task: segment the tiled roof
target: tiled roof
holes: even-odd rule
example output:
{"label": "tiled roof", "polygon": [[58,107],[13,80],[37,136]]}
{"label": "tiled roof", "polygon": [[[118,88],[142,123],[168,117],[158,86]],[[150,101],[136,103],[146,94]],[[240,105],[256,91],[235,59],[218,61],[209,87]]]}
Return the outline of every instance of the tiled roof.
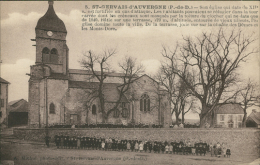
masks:
{"label": "tiled roof", "polygon": [[256,123],[259,125],[260,125],[260,112],[253,112],[247,117],[250,118]]}
{"label": "tiled roof", "polygon": [[[118,89],[118,86],[122,84],[116,83],[104,83],[103,86],[103,90],[106,102],[117,102],[120,96],[120,93]],[[98,89],[99,85],[99,82],[91,82],[73,81],[69,81],[69,88],[74,88],[91,89]],[[124,94],[120,102],[128,102],[128,101]]]}
{"label": "tiled roof", "polygon": [[244,114],[242,107],[238,104],[225,104],[221,105],[217,105],[215,108],[216,115],[217,114]]}
{"label": "tiled roof", "polygon": [[16,100],[8,103],[8,111],[11,112],[28,112],[28,102],[26,100],[22,99],[18,100]]}
{"label": "tiled roof", "polygon": [[0,77],[0,83],[9,84],[11,84],[9,82]]}
{"label": "tiled roof", "polygon": [[18,99],[20,100],[15,100],[8,103],[9,106],[11,106],[18,102],[22,100],[23,99]]}

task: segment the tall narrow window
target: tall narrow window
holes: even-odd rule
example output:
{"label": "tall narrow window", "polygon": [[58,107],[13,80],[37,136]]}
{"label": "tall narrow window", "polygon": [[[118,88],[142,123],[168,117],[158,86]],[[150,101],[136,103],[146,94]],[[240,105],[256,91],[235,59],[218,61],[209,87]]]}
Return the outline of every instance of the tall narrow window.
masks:
{"label": "tall narrow window", "polygon": [[141,97],[140,102],[140,111],[150,111],[150,99],[148,95],[147,94],[143,94]]}
{"label": "tall narrow window", "polygon": [[92,107],[92,114],[95,115],[96,115],[96,107],[95,103]]}
{"label": "tall narrow window", "polygon": [[51,63],[53,63],[57,64],[58,62],[58,53],[57,49],[53,48],[51,51],[50,60]]}
{"label": "tall narrow window", "polygon": [[224,115],[220,115],[220,121],[224,121]]}
{"label": "tall narrow window", "polygon": [[129,115],[129,109],[125,108],[122,110],[122,117],[127,118]]}
{"label": "tall narrow window", "polygon": [[55,106],[52,102],[49,107],[50,111],[50,114],[55,114]]}
{"label": "tall narrow window", "polygon": [[49,63],[50,61],[50,51],[46,46],[42,51],[42,62],[45,63]]}
{"label": "tall narrow window", "polygon": [[234,121],[233,120],[233,115],[228,115],[228,126],[229,128],[233,128]]}
{"label": "tall narrow window", "polygon": [[120,110],[116,109],[114,111],[113,117],[118,118],[119,116],[119,111]]}

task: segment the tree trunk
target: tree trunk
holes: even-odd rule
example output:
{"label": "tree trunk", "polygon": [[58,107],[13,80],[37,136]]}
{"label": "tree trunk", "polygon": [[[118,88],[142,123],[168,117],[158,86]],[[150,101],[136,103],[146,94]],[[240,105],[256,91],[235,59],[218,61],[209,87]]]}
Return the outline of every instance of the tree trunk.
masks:
{"label": "tree trunk", "polygon": [[184,124],[184,115],[185,115],[183,110],[182,113],[182,124]]}
{"label": "tree trunk", "polygon": [[205,128],[205,126],[207,122],[207,120],[205,114],[204,116],[200,115],[200,128]]}
{"label": "tree trunk", "polygon": [[208,115],[207,114],[208,110],[208,106],[207,108],[206,104],[202,104],[202,110],[200,116],[200,128],[205,128],[206,123],[208,123],[208,121],[207,117]]}
{"label": "tree trunk", "polygon": [[242,123],[242,127],[245,128],[246,126],[247,112],[245,112],[243,118]]}
{"label": "tree trunk", "polygon": [[176,119],[176,123],[174,124],[179,125],[179,117],[178,119],[179,115],[178,116],[176,112],[175,114]]}
{"label": "tree trunk", "polygon": [[215,115],[214,111],[211,111],[211,123],[210,127],[213,128],[215,127],[215,123],[214,119]]}

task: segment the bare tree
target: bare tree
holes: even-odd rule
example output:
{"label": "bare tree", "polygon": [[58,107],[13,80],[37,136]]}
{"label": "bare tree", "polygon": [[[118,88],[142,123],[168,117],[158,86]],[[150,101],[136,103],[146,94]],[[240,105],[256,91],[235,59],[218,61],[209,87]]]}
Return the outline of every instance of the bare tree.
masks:
{"label": "bare tree", "polygon": [[[94,77],[98,80],[99,84],[98,91],[98,96],[100,104],[100,106],[102,114],[102,122],[104,123],[106,118],[105,105],[104,96],[104,92],[103,85],[105,80],[107,76],[106,74],[109,69],[108,61],[110,57],[111,57],[116,54],[116,50],[114,49],[108,49],[103,51],[103,54],[99,55],[95,55],[92,51],[88,51],[88,52],[84,54],[83,53],[84,57],[80,62],[83,67],[91,71]],[[100,72],[101,73],[98,73],[95,71],[96,65],[98,65]]]}
{"label": "bare tree", "polygon": [[[179,65],[173,66],[172,70],[184,82],[191,93],[199,100],[201,104],[200,123],[200,127],[204,127],[205,123],[211,123],[212,127],[213,110],[217,104],[219,104],[224,93],[228,91],[228,88],[233,86],[236,81],[236,76],[235,72],[242,62],[245,62],[247,57],[259,51],[253,48],[248,49],[256,39],[253,33],[249,35],[245,34],[240,30],[233,30],[230,32],[226,31],[221,28],[216,32],[206,33],[208,32],[202,32],[201,36],[193,37],[183,37],[183,42],[179,48],[178,53],[169,51],[165,51],[161,54],[168,60],[172,55],[177,54],[175,58],[177,59]],[[188,77],[183,73],[187,70],[192,70],[194,81],[190,82]],[[211,116],[211,119],[208,117]]]}
{"label": "bare tree", "polygon": [[[179,123],[179,117],[181,113],[182,115],[182,123],[184,123],[184,115],[189,112],[192,107],[193,103],[188,100],[191,96],[191,94],[183,81],[176,76],[175,72],[176,60],[175,58],[178,47],[177,45],[175,49],[171,54],[172,55],[164,56],[167,60],[163,63],[161,65],[160,71],[157,76],[156,78],[160,83],[166,90],[169,98],[168,99],[171,104],[172,109],[171,113],[173,116],[173,112],[175,114],[176,122],[177,126]],[[189,80],[190,84],[192,80],[191,75],[188,71],[189,70],[186,70],[181,73],[190,79]],[[167,49],[163,46],[163,53],[161,54],[165,55],[167,53]],[[189,105],[191,106],[187,109],[188,104]]]}
{"label": "bare tree", "polygon": [[235,102],[238,103],[242,106],[244,113],[243,119],[242,122],[242,126],[245,127],[246,127],[247,111],[247,109],[253,106],[260,106],[257,101],[257,97],[259,97],[259,86],[255,83],[253,82],[249,79],[246,85],[246,86],[241,89],[239,89],[235,98],[234,99]]}
{"label": "bare tree", "polygon": [[143,65],[139,64],[137,64],[136,59],[135,59],[131,57],[125,57],[124,61],[118,63],[119,67],[122,74],[122,85],[120,85],[118,89],[119,89],[119,97],[114,106],[114,107],[107,112],[107,116],[112,112],[117,109],[121,102],[121,100],[126,93],[129,92],[130,87],[132,83],[138,76],[139,75],[144,72],[144,68]]}
{"label": "bare tree", "polygon": [[[102,123],[105,123],[107,119],[109,114],[113,111],[117,109],[121,102],[121,100],[126,92],[127,92],[132,82],[137,76],[139,74],[144,70],[141,69],[143,69],[142,65],[137,65],[136,60],[130,57],[126,58],[124,62],[119,64],[120,67],[122,72],[123,72],[121,77],[123,82],[122,81],[122,85],[118,88],[119,90],[119,97],[112,109],[111,109],[106,112],[105,107],[104,85],[106,79],[109,73],[109,70],[111,70],[108,60],[117,53],[116,52],[115,49],[108,49],[103,52],[103,54],[99,55],[94,55],[92,51],[88,51],[88,52],[84,54],[84,57],[80,62],[83,67],[91,71],[93,75],[93,77],[97,79],[98,83],[99,83],[97,91],[97,97],[99,100],[102,116]],[[97,65],[99,69],[99,73],[94,69],[98,68],[95,66]]]}

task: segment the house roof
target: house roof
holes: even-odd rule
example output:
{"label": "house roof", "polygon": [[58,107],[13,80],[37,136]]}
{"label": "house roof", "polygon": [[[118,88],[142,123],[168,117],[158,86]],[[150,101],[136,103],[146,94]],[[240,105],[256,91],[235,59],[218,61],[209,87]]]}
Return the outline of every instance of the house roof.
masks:
{"label": "house roof", "polygon": [[[147,77],[158,84],[158,82],[149,76],[145,74],[141,75],[143,76],[137,77],[130,82],[132,83],[144,77]],[[119,85],[122,86],[124,84]]]}
{"label": "house roof", "polygon": [[260,112],[253,112],[247,117],[250,118],[256,123],[259,125],[260,125]]}
{"label": "house roof", "polygon": [[[104,83],[103,85],[103,89],[105,100],[105,102],[117,102],[120,96],[120,92],[119,91],[118,86],[122,84],[116,83]],[[73,88],[88,89],[98,89],[99,85],[99,82],[91,82],[73,81],[69,81],[69,88]],[[128,102],[128,101],[125,95],[123,95],[120,102]]]}
{"label": "house roof", "polygon": [[215,108],[216,115],[217,114],[244,114],[242,107],[238,104],[233,104],[229,103],[231,104],[227,104],[217,105]]}
{"label": "house roof", "polygon": [[0,83],[9,84],[11,84],[9,82],[0,77]]}
{"label": "house roof", "polygon": [[18,100],[12,101],[8,103],[8,111],[11,112],[28,112],[28,102],[26,101],[27,100],[22,99]]}

